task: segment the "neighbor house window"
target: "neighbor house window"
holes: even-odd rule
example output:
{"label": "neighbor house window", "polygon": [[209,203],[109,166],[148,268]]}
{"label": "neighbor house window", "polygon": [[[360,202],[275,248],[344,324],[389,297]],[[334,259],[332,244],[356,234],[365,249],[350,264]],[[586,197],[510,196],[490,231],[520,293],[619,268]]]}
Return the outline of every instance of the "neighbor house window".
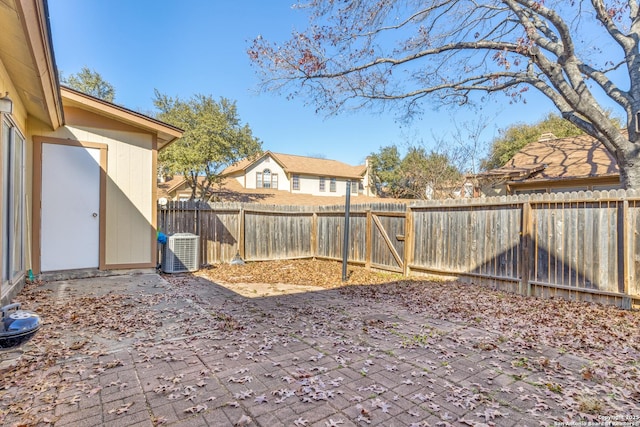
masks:
{"label": "neighbor house window", "polygon": [[264,169],[262,174],[263,176],[263,188],[271,188],[271,173],[270,169]]}
{"label": "neighbor house window", "polygon": [[336,178],[331,178],[330,181],[330,192],[336,192]]}
{"label": "neighbor house window", "polygon": [[292,186],[293,190],[300,190],[300,179],[299,175],[293,175],[292,180]]}
{"label": "neighbor house window", "polygon": [[269,188],[278,189],[278,175],[271,173],[270,169],[266,168],[261,172],[256,172],[256,188]]}
{"label": "neighbor house window", "polygon": [[356,181],[351,181],[350,186],[351,194],[358,194],[358,182]]}
{"label": "neighbor house window", "polygon": [[320,177],[319,180],[319,190],[320,192],[324,192],[326,191],[325,184],[325,179],[324,177]]}

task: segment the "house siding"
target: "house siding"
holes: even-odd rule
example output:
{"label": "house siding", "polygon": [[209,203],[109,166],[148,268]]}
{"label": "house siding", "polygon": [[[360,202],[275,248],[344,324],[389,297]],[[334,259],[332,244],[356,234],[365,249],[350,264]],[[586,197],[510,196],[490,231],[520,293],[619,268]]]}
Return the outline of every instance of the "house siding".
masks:
{"label": "house siding", "polygon": [[[0,59],[0,97],[5,95],[8,91],[10,97],[13,101],[13,112],[9,117],[21,134],[26,137],[25,144],[25,168],[28,168],[29,156],[29,152],[32,144],[26,133],[27,114],[19,96],[16,95],[17,91],[6,70],[4,63]],[[24,272],[5,280],[6,275],[5,271],[0,271],[0,304],[5,305],[21,289],[24,283]],[[3,190],[3,186],[0,184],[0,221],[2,221],[2,226],[0,226],[0,269],[4,269],[4,257],[7,256],[5,245],[9,236],[6,235],[4,221],[8,214],[9,207],[6,203],[7,197]],[[19,244],[23,249],[22,257],[26,260],[26,236],[24,232],[22,236],[16,236],[19,240]],[[0,146],[0,177],[5,177],[5,172],[4,167],[5,161],[3,151]],[[25,177],[24,193],[19,196],[25,201],[25,193],[29,194],[30,182],[29,177]],[[0,136],[2,131],[2,120],[3,114],[0,113]]]}
{"label": "house siding", "polygon": [[246,188],[253,189],[257,189],[256,174],[257,172],[261,172],[265,169],[270,169],[271,173],[278,175],[278,190],[290,191],[291,186],[290,179],[280,165],[271,157],[267,157],[249,167],[246,171],[246,178],[244,178],[244,183],[239,180]]}
{"label": "house siding", "polygon": [[[338,196],[346,196],[346,179],[342,178],[336,178],[336,191],[334,192],[330,191],[330,183],[332,177],[328,176],[325,177],[325,191],[320,191],[320,177],[318,176],[299,175],[300,177],[300,191],[291,191],[294,193],[310,194],[316,196],[329,196],[333,197]],[[359,185],[361,181],[351,180],[352,185]],[[352,193],[350,195],[355,196],[360,193]]]}

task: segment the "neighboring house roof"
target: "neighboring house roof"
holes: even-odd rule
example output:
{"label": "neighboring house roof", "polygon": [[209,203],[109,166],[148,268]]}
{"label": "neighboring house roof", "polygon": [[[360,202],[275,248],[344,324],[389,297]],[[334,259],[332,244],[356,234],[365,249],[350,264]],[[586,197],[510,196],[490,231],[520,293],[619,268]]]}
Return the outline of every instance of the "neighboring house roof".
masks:
{"label": "neighboring house roof", "polygon": [[[345,204],[345,196],[318,196],[307,194],[293,193],[284,190],[266,189],[245,189],[236,179],[230,178],[223,182],[221,187],[217,186],[213,186],[211,190],[214,194],[216,201],[227,202],[238,202],[277,205],[304,205],[309,206],[332,205]],[[173,191],[177,190],[185,182],[183,176],[177,176],[172,179],[158,185],[159,190],[158,195],[161,197],[169,197]],[[351,198],[351,204],[376,203],[408,203],[414,200],[371,197],[362,195]]]}
{"label": "neighboring house roof", "polygon": [[[173,177],[163,182],[158,182],[158,197],[165,197],[172,198],[176,195],[172,194],[180,190],[187,190],[191,193],[191,188],[187,184],[186,179],[181,175],[174,175]],[[205,182],[205,177],[198,177],[198,184],[201,185]]]}
{"label": "neighboring house roof", "polygon": [[[0,56],[15,90],[9,93],[10,98],[20,98],[27,113],[56,129],[62,125],[64,120],[61,98],[59,90],[57,71],[51,40],[47,2],[42,0],[2,0],[2,5],[15,13],[0,13],[0,26],[2,33],[0,40]],[[20,18],[15,19],[16,15]]]}
{"label": "neighboring house roof", "polygon": [[366,165],[353,166],[334,160],[315,158],[295,155],[276,153],[269,151],[265,151],[260,157],[244,159],[237,163],[226,168],[221,174],[223,176],[230,175],[239,172],[244,172],[253,165],[270,155],[288,174],[298,174],[347,178],[362,178],[366,171]]}
{"label": "neighboring house roof", "polygon": [[67,87],[62,86],[60,89],[69,120],[74,122],[74,124],[92,127],[96,127],[96,116],[85,118],[80,115],[73,115],[72,107],[78,108],[95,113],[102,117],[106,117],[125,124],[134,128],[155,134],[157,138],[158,149],[162,149],[182,136],[183,130],[176,127],[128,109]]}
{"label": "neighboring house roof", "polygon": [[517,182],[528,181],[559,180],[611,176],[619,176],[619,170],[615,159],[599,141],[589,135],[582,135],[573,137],[539,140],[528,144],[514,155],[512,159],[503,167],[478,174],[478,178],[502,178]]}

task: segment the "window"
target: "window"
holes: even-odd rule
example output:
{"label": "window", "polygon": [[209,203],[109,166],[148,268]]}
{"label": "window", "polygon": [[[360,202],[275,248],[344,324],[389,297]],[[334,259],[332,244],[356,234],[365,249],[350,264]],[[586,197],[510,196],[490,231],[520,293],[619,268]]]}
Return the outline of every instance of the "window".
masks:
{"label": "window", "polygon": [[300,190],[300,179],[299,175],[293,175],[292,180],[292,186],[293,190]]}
{"label": "window", "polygon": [[336,178],[330,178],[330,192],[336,192]]}
{"label": "window", "polygon": [[266,168],[261,172],[256,172],[256,188],[269,188],[278,189],[278,175],[271,173],[270,169]]}
{"label": "window", "polygon": [[350,186],[351,194],[358,194],[358,182],[356,181],[351,181]]}
{"label": "window", "polygon": [[319,190],[320,192],[324,192],[326,191],[325,184],[325,177],[320,177],[319,180]]}
{"label": "window", "polygon": [[24,272],[24,217],[25,213],[24,204],[24,154],[25,140],[14,125],[8,119],[4,119],[0,122],[1,137],[0,144],[1,148],[0,155],[2,159],[1,171],[2,185],[2,198],[0,205],[2,212],[2,282],[17,281]]}
{"label": "window", "polygon": [[271,188],[271,173],[270,169],[264,169],[263,174],[262,172],[263,178],[263,188]]}

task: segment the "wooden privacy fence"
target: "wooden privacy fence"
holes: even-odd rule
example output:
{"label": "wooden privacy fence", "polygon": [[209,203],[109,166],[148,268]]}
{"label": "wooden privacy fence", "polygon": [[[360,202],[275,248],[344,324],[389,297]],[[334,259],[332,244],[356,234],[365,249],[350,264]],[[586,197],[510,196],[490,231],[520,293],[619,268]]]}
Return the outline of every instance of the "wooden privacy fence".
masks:
{"label": "wooden privacy fence", "polygon": [[[640,275],[640,193],[615,189],[614,191],[525,195],[494,198],[415,202],[410,205],[385,203],[350,206],[349,263],[404,274],[430,274],[457,277],[525,295],[554,296],[612,304],[627,308],[640,304],[640,285],[636,282]],[[247,261],[305,258],[342,260],[344,206],[305,207],[226,203],[170,202],[167,206],[159,208],[159,229],[165,233],[190,232],[200,235],[201,247],[200,258],[203,265],[230,261],[237,252]]]}

